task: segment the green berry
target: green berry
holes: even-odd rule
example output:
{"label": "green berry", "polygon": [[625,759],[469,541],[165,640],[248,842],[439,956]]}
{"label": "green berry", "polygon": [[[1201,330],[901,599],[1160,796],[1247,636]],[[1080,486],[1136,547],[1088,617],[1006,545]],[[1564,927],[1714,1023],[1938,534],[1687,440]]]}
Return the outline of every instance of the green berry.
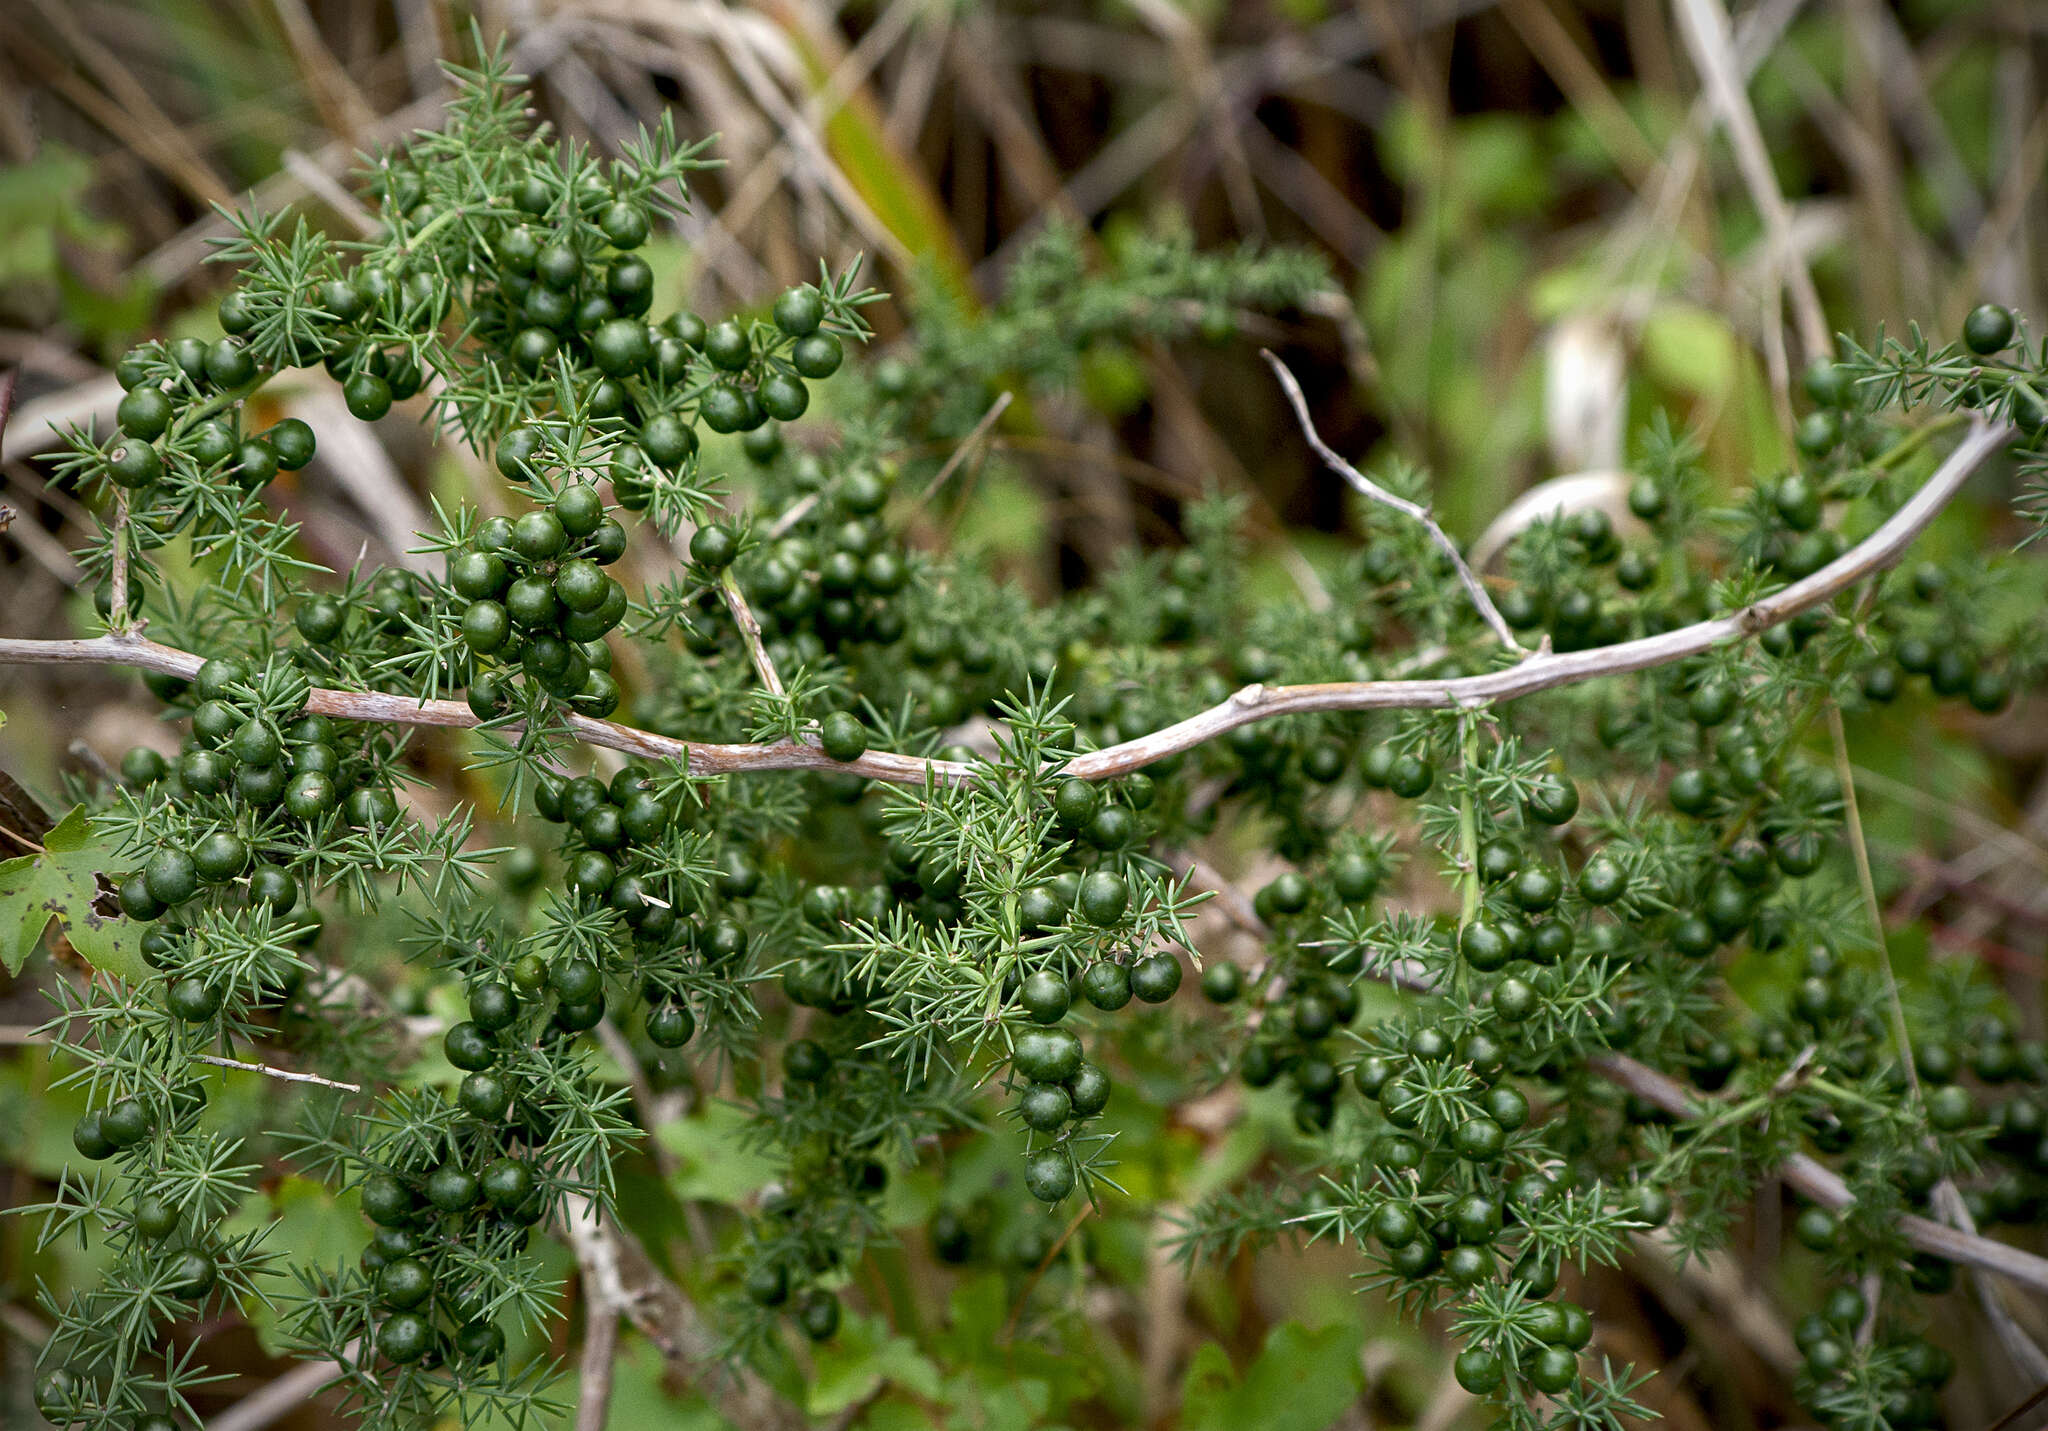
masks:
{"label": "green berry", "polygon": [[2003,350],[2011,344],[2015,333],[2015,323],[2012,313],[2001,305],[1985,303],[1975,308],[1967,315],[1963,327],[1964,342],[1970,351],[1981,356],[1990,356]]}

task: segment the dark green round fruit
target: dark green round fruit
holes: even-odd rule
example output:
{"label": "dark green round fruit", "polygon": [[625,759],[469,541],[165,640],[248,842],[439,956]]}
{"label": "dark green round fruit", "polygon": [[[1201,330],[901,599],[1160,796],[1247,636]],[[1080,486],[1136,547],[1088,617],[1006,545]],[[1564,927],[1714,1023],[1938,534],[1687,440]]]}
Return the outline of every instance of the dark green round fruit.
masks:
{"label": "dark green round fruit", "polygon": [[531,562],[547,562],[561,553],[567,542],[567,534],[562,522],[550,511],[539,510],[525,513],[514,522],[511,535],[512,549]]}
{"label": "dark green round fruit", "polygon": [[117,445],[108,455],[107,474],[116,485],[133,490],[145,487],[160,479],[163,469],[161,457],[155,448],[140,439],[130,439]]}
{"label": "dark green round fruit", "polygon": [[293,817],[303,821],[316,820],[334,808],[340,796],[331,777],[324,773],[308,770],[294,775],[286,789],[283,798],[286,809]]}
{"label": "dark green round fruit", "polygon": [[808,408],[809,392],[801,379],[781,372],[771,372],[761,379],[757,391],[758,402],[768,417],[779,422],[793,422],[800,418]]}
{"label": "dark green round fruit", "polygon": [[564,1003],[590,1003],[602,993],[602,974],[591,960],[578,956],[559,961],[551,968],[549,981],[556,994]]}
{"label": "dark green round fruit", "polygon": [[700,527],[692,536],[689,549],[692,560],[709,571],[720,572],[730,565],[738,554],[738,542],[730,529],[720,525],[713,524]]}
{"label": "dark green round fruit", "polygon": [[457,1105],[467,1117],[482,1123],[496,1123],[503,1119],[511,1104],[511,1094],[503,1079],[490,1071],[470,1072],[462,1081],[457,1092]]}
{"label": "dark green round fruit", "polygon": [[133,786],[147,786],[164,778],[169,773],[169,765],[162,754],[146,746],[137,746],[130,749],[123,757],[120,768],[123,781]]}
{"label": "dark green round fruit", "polygon": [[820,726],[820,744],[826,754],[836,761],[846,762],[856,761],[867,751],[869,740],[867,728],[857,716],[844,710],[827,714]]}
{"label": "dark green round fruit", "polygon": [[701,346],[707,360],[715,367],[726,372],[737,372],[747,368],[752,356],[752,347],[746,332],[737,321],[726,320],[711,327],[706,334]]}
{"label": "dark green round fruit", "polygon": [[1416,755],[1408,754],[1395,759],[1387,773],[1386,787],[1400,797],[1409,799],[1418,798],[1427,792],[1434,780],[1434,768],[1429,762]]}
{"label": "dark green round fruit", "polygon": [[589,338],[589,348],[594,362],[600,371],[614,378],[631,377],[651,365],[655,356],[653,336],[646,324],[634,318],[616,317],[603,322]]}
{"label": "dark green round fruit", "polygon": [[776,325],[787,335],[793,338],[801,338],[816,331],[823,321],[825,309],[823,298],[814,286],[806,285],[785,290],[776,300],[773,310]]}
{"label": "dark green round fruit", "polygon": [[1101,792],[1095,783],[1079,778],[1067,778],[1056,789],[1054,797],[1054,810],[1057,817],[1063,824],[1073,828],[1081,828],[1094,818],[1101,805]]}
{"label": "dark green round fruit", "polygon": [[1202,993],[1211,1002],[1222,1006],[1234,1003],[1241,995],[1244,980],[1242,970],[1235,963],[1219,960],[1210,964],[1204,969],[1201,981]]}
{"label": "dark green round fruit", "polygon": [[72,1132],[72,1142],[75,1150],[82,1156],[94,1162],[111,1157],[119,1148],[104,1131],[102,1114],[90,1111],[75,1121]]}
{"label": "dark green round fruit", "polygon": [[1081,913],[1091,923],[1099,927],[1112,927],[1122,919],[1128,907],[1128,889],[1123,877],[1111,871],[1095,870],[1082,880],[1077,903]]}
{"label": "dark green round fruit", "polygon": [[376,1344],[378,1352],[393,1364],[406,1365],[422,1360],[433,1347],[435,1336],[431,1323],[424,1317],[414,1312],[406,1311],[394,1314],[385,1319],[377,1333]]}
{"label": "dark green round fruit", "polygon": [[1024,1177],[1027,1190],[1035,1199],[1048,1204],[1059,1203],[1073,1191],[1076,1179],[1072,1160],[1064,1150],[1059,1148],[1045,1148],[1027,1158]]}
{"label": "dark green round fruit", "polygon": [[1014,1037],[1013,1062],[1018,1072],[1030,1081],[1044,1083],[1063,1083],[1074,1077],[1082,1065],[1083,1051],[1079,1038],[1067,1029],[1032,1027],[1021,1031]]}
{"label": "dark green round fruit", "polygon": [[1028,1128],[1041,1132],[1052,1132],[1063,1126],[1073,1112],[1072,1099],[1065,1088],[1050,1084],[1033,1084],[1025,1090],[1017,1105],[1020,1118]]}
{"label": "dark green round fruit", "polygon": [[444,1050],[450,1063],[464,1071],[480,1071],[496,1064],[498,1053],[496,1039],[473,1021],[465,1021],[450,1027],[444,1037]]}
{"label": "dark green round fruit", "polygon": [[471,1020],[486,1033],[495,1033],[509,1026],[517,1019],[520,1009],[518,997],[508,985],[494,980],[485,980],[472,985],[468,992]]}
{"label": "dark green round fruit", "polygon": [[1137,998],[1146,1003],[1162,1003],[1172,998],[1182,982],[1183,972],[1178,959],[1170,953],[1159,951],[1138,960],[1131,970],[1131,987]]}
{"label": "dark green round fruit", "polygon": [[1506,1145],[1506,1130],[1490,1117],[1481,1116],[1466,1119],[1453,1130],[1453,1146],[1459,1156],[1474,1162],[1491,1162],[1499,1158]]}
{"label": "dark green round fruit", "polygon": [[1577,1379],[1578,1370],[1576,1353],[1559,1345],[1542,1348],[1526,1369],[1529,1380],[1536,1389],[1547,1394],[1556,1394],[1567,1390]]}
{"label": "dark green round fruit", "polygon": [[809,1340],[820,1343],[830,1340],[836,1333],[841,1323],[841,1307],[837,1298],[825,1290],[813,1288],[805,1293],[799,1302],[796,1315],[799,1325]]}
{"label": "dark green round fruit", "polygon": [[762,1263],[748,1270],[743,1286],[748,1297],[758,1305],[769,1307],[779,1306],[787,1300],[789,1292],[788,1278],[786,1268],[778,1263]]}
{"label": "dark green round fruit", "polygon": [[1545,825],[1560,826],[1570,822],[1580,807],[1580,798],[1575,784],[1565,777],[1549,774],[1537,781],[1524,802],[1524,808],[1531,818]]}
{"label": "dark green round fruit", "polygon": [[264,863],[256,866],[249,876],[248,897],[251,907],[266,903],[279,915],[289,913],[298,902],[299,886],[295,877],[282,867],[272,863]]}
{"label": "dark green round fruit", "polygon": [[651,1009],[647,1015],[646,1027],[649,1040],[658,1047],[671,1049],[683,1047],[689,1042],[695,1031],[695,1020],[687,1006],[677,1003],[668,1003]]}
{"label": "dark green round fruit", "polygon": [[500,1157],[486,1166],[480,1178],[483,1195],[492,1206],[504,1210],[517,1208],[533,1194],[535,1187],[534,1175],[528,1163],[509,1157]]}
{"label": "dark green round fruit", "polygon": [[[505,606],[493,600],[472,601],[464,611],[461,622],[463,640],[470,650],[480,655],[488,655],[503,649],[511,635],[511,618]],[[472,681],[472,691],[479,683]],[[494,700],[489,702],[494,707],[498,703]]]}
{"label": "dark green round fruit", "polygon": [[388,1307],[405,1310],[419,1306],[433,1293],[433,1276],[424,1262],[412,1257],[403,1257],[386,1264],[377,1275],[377,1293],[379,1302]]}
{"label": "dark green round fruit", "polygon": [[1076,1072],[1066,1083],[1074,1117],[1080,1118],[1094,1117],[1106,1107],[1111,1091],[1111,1079],[1099,1066],[1084,1061]]}
{"label": "dark green round fruit", "polygon": [[1090,964],[1082,976],[1082,994],[1097,1009],[1112,1012],[1122,1008],[1130,1001],[1133,992],[1130,971],[1126,966],[1109,960],[1100,960]]}
{"label": "dark green round fruit", "polygon": [[320,595],[301,601],[294,618],[297,629],[306,640],[318,646],[333,642],[341,633],[346,623],[346,608],[339,600],[331,596]]}
{"label": "dark green round fruit", "polygon": [[161,1241],[175,1233],[180,1225],[179,1216],[171,1206],[158,1197],[146,1196],[137,1202],[133,1215],[133,1223],[137,1232],[151,1241]]}
{"label": "dark green round fruit", "polygon": [[1587,861],[1580,871],[1578,882],[1579,893],[1588,903],[1601,906],[1612,904],[1626,892],[1628,882],[1626,872],[1616,860],[1604,854],[1600,854]]}
{"label": "dark green round fruit", "polygon": [[487,1364],[498,1359],[505,1349],[505,1334],[494,1322],[472,1321],[461,1326],[456,1333],[456,1350],[463,1359],[477,1364]]}
{"label": "dark green round fruit", "polygon": [[791,364],[802,377],[812,380],[820,380],[831,377],[838,369],[843,359],[843,348],[839,339],[831,333],[814,332],[797,340],[790,353]]}
{"label": "dark green round fruit", "polygon": [[191,854],[173,846],[167,846],[154,853],[144,867],[143,877],[149,896],[164,908],[172,908],[192,898],[199,889],[200,874]]}
{"label": "dark green round fruit", "polygon": [[1475,1347],[1462,1350],[1455,1359],[1453,1369],[1456,1380],[1463,1389],[1475,1396],[1485,1396],[1497,1389],[1503,1381],[1503,1370],[1498,1356],[1489,1349]]}
{"label": "dark green round fruit", "polygon": [[213,1259],[197,1251],[187,1251],[173,1261],[167,1289],[174,1295],[189,1300],[199,1300],[213,1289],[218,1277],[218,1267]]}
{"label": "dark green round fruit", "polygon": [[207,348],[205,362],[207,378],[214,386],[224,389],[236,388],[253,381],[257,373],[257,366],[246,346],[239,338],[231,335],[222,337]]}
{"label": "dark green round fruit", "polygon": [[620,200],[613,202],[604,211],[598,223],[609,242],[617,249],[626,250],[637,248],[646,241],[650,230],[645,206]]}
{"label": "dark green round fruit", "polygon": [[388,413],[393,403],[392,389],[386,379],[368,371],[358,371],[349,376],[343,384],[344,402],[351,415],[360,421],[376,421]]}
{"label": "dark green round fruit", "polygon": [[161,389],[151,386],[139,386],[127,392],[117,406],[116,421],[123,435],[149,443],[161,435],[169,426],[172,416],[172,406],[168,397]]}
{"label": "dark green round fruit", "polygon": [[1020,1001],[1027,1014],[1037,1023],[1050,1025],[1059,1023],[1069,1010],[1071,998],[1067,980],[1048,970],[1037,970],[1023,980],[1020,990]]}
{"label": "dark green round fruit", "polygon": [[2015,323],[2012,313],[2007,309],[1994,303],[1984,303],[1973,309],[1966,317],[1963,327],[1964,342],[1972,352],[1981,356],[1990,356],[2003,350],[2011,344],[2015,333]]}
{"label": "dark green round fruit", "polygon": [[166,993],[166,1005],[172,1014],[186,1022],[202,1022],[219,1013],[223,1000],[220,990],[197,977],[189,976],[173,981]]}
{"label": "dark green round fruit", "polygon": [[696,433],[676,415],[662,412],[646,419],[640,428],[639,445],[650,461],[663,470],[676,471],[698,448]]}

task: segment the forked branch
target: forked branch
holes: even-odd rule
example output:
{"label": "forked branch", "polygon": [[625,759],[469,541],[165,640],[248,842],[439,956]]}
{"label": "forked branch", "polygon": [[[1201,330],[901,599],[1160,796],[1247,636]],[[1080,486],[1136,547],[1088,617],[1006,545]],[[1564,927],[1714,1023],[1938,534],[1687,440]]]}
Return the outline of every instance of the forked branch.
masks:
{"label": "forked branch", "polygon": [[1301,387],[1291,371],[1268,349],[1260,352],[1274,372],[1286,394],[1305,437],[1324,463],[1368,499],[1399,512],[1421,525],[1448,559],[1482,618],[1504,646],[1517,652],[1524,650],[1458,548],[1434,518],[1428,508],[1389,491],[1360,472],[1323,440],[1313,423]]}

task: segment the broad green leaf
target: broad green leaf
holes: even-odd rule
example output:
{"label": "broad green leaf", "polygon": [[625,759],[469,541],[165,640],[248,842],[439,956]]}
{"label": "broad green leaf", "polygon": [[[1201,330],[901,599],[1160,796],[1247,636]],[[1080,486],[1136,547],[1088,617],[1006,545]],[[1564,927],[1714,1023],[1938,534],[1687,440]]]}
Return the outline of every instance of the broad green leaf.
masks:
{"label": "broad green leaf", "polygon": [[97,968],[136,984],[152,976],[138,951],[144,926],[117,914],[102,913],[95,905],[101,899],[100,876],[106,875],[111,889],[114,864],[107,850],[93,836],[82,808],[75,808],[43,837],[44,853],[23,856],[0,865],[0,966],[16,975],[37,946],[49,921],[54,918],[79,954]]}
{"label": "broad green leaf", "polygon": [[615,1366],[612,1397],[606,1423],[614,1431],[637,1431],[649,1427],[660,1427],[664,1431],[717,1431],[730,1425],[701,1397],[688,1391],[679,1397],[672,1394],[666,1382],[666,1366],[658,1350],[637,1335],[626,1338]]}
{"label": "broad green leaf", "polygon": [[940,1370],[906,1337],[886,1336],[886,1323],[878,1318],[848,1318],[838,1337],[818,1349],[807,1394],[807,1410],[813,1417],[826,1417],[844,1410],[888,1383],[925,1398],[937,1398],[942,1387]]}
{"label": "broad green leaf", "polygon": [[730,1104],[712,1101],[693,1117],[664,1124],[656,1135],[679,1158],[680,1168],[671,1185],[676,1196],[683,1199],[735,1203],[749,1196],[773,1177],[777,1166],[745,1143],[746,1113]]}
{"label": "broad green leaf", "polygon": [[1272,1329],[1262,1350],[1240,1380],[1231,1376],[1227,1355],[1212,1342],[1197,1349],[1184,1381],[1183,1425],[1191,1431],[1230,1431],[1255,1424],[1265,1431],[1323,1431],[1357,1399],[1364,1381],[1358,1353],[1365,1333],[1358,1323],[1337,1323],[1317,1331],[1289,1321]]}

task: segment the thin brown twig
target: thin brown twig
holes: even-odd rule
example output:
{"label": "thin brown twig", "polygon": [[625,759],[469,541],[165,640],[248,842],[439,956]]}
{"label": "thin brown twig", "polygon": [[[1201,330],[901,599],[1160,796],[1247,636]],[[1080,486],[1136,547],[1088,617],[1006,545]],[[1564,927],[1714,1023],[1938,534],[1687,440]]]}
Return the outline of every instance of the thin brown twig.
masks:
{"label": "thin brown twig", "polygon": [[[1902,1238],[1912,1247],[1957,1263],[1989,1271],[2035,1291],[2048,1292],[2048,1259],[1917,1215],[1901,1213],[1895,1227]],[[1678,1082],[1622,1054],[1597,1054],[1588,1062],[1600,1075],[1677,1117],[1698,1117],[1702,1107],[1694,1094]],[[1856,1201],[1847,1184],[1837,1173],[1806,1154],[1793,1154],[1777,1170],[1784,1181],[1808,1200],[1836,1212]]]}
{"label": "thin brown twig", "polygon": [[813,510],[822,499],[822,493],[814,492],[799,500],[786,510],[764,532],[765,539],[772,540],[785,534]]}
{"label": "thin brown twig", "polygon": [[732,570],[728,567],[720,576],[719,589],[734,619],[755,670],[763,685],[776,697],[784,697],[785,690],[776,668],[766,649],[761,628],[757,619],[740,588]]}
{"label": "thin brown twig", "polygon": [[194,1056],[195,1061],[217,1067],[256,1074],[282,1081],[315,1085],[359,1094],[362,1090],[359,1084],[329,1079],[316,1075],[283,1069],[260,1063],[250,1063],[220,1056],[202,1054]]}
{"label": "thin brown twig", "polygon": [[128,606],[129,568],[128,537],[131,510],[126,490],[117,490],[112,555],[109,578],[109,626],[114,631],[126,631],[130,629]]}
{"label": "thin brown twig", "polygon": [[[258,1431],[302,1410],[313,1395],[345,1374],[348,1370],[343,1361],[303,1362],[208,1420],[208,1431]],[[352,1342],[344,1350],[343,1357],[350,1362],[356,1356],[358,1344]]]}
{"label": "thin brown twig", "polygon": [[1454,543],[1434,518],[1428,507],[1399,496],[1374,482],[1328,446],[1314,426],[1304,394],[1290,369],[1269,349],[1260,351],[1282,386],[1305,437],[1325,464],[1370,500],[1399,512],[1423,526],[1437,547],[1446,555],[1484,621],[1508,650],[1525,651]]}
{"label": "thin brown twig", "polygon": [[1007,1344],[1014,1336],[1025,1306],[1039,1282],[1071,1238],[1094,1209],[1090,1203],[1080,1208],[1069,1222],[1019,1290],[1003,1329],[997,1340],[999,1344]]}

